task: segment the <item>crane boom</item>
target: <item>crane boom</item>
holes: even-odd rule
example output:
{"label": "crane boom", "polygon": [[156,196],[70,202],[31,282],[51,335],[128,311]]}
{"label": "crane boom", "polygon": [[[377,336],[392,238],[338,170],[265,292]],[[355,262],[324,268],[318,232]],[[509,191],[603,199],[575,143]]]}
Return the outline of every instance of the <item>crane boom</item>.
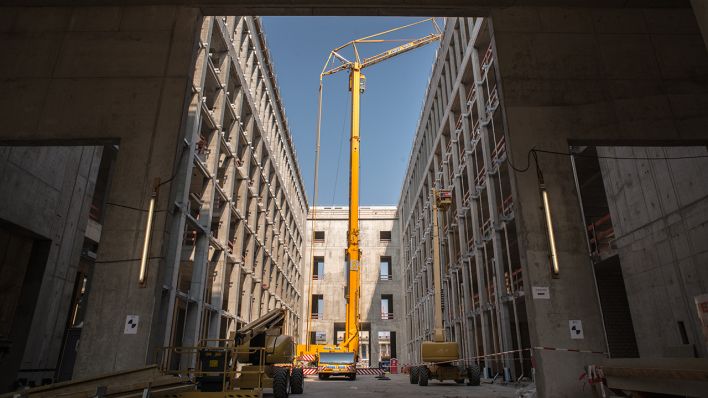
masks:
{"label": "crane boom", "polygon": [[[349,187],[349,209],[346,256],[347,262],[347,286],[345,295],[346,307],[344,340],[336,347],[337,351],[353,353],[358,359],[360,318],[359,313],[361,256],[359,244],[359,195],[360,177],[359,173],[360,159],[360,97],[365,88],[364,82],[365,78],[361,71],[366,68],[396,56],[437,41],[441,39],[442,33],[434,18],[429,18],[352,41],[331,51],[320,75],[320,121],[321,115],[322,78],[345,70],[349,70],[349,89],[351,93],[351,111]],[[431,20],[435,32],[413,40],[390,40],[379,38],[383,35],[423,23]],[[362,59],[357,46],[369,43],[381,43],[390,41],[405,41],[404,43],[381,53]],[[351,46],[354,54],[354,60],[349,60],[342,55],[341,50]],[[322,347],[315,347],[315,351],[320,352],[327,351]],[[318,122],[317,138],[319,141],[320,129]]]}
{"label": "crane boom", "polygon": [[402,45],[398,46],[387,51],[364,59],[362,65],[362,69],[373,65],[393,57],[407,52],[434,42],[440,40],[442,34],[430,34],[430,35],[417,39]]}
{"label": "crane boom", "polygon": [[[365,68],[376,64],[393,57],[421,47],[441,39],[442,37],[442,32],[433,18],[428,18],[417,22],[354,40],[331,51],[320,77],[330,75],[345,70],[353,70],[356,64],[360,71]],[[383,35],[423,23],[431,20],[434,27],[435,32],[413,40],[408,40],[403,44],[380,53],[360,60],[357,44],[374,43],[381,43],[389,41],[401,41],[397,40],[373,39]],[[355,60],[351,61],[344,57],[340,54],[341,50],[351,45],[354,50]],[[334,59],[339,60],[341,63],[327,70],[328,66]]]}

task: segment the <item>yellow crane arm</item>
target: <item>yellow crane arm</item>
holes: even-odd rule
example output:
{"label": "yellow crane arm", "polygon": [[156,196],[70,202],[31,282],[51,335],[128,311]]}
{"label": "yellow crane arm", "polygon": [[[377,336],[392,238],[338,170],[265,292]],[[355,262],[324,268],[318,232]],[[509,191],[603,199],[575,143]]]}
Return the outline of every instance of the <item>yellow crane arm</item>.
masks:
{"label": "yellow crane arm", "polygon": [[[428,18],[423,20],[351,41],[331,51],[320,76],[330,75],[345,70],[351,70],[357,63],[360,70],[396,56],[426,45],[441,39],[443,34],[436,22],[434,18]],[[391,41],[402,41],[398,40],[374,39],[375,38],[396,31],[411,27],[428,21],[432,22],[435,32],[422,37],[407,41],[403,44],[380,53],[360,60],[357,44],[374,43],[381,43]],[[341,55],[341,50],[350,46],[354,49],[355,60],[351,61]],[[327,68],[334,59],[338,60],[341,63],[327,70]]]}
{"label": "yellow crane arm", "polygon": [[[360,96],[364,90],[363,82],[364,77],[360,70],[396,56],[426,45],[441,39],[442,33],[434,18],[429,18],[423,20],[351,41],[331,51],[320,75],[319,110],[317,129],[317,142],[319,142],[321,113],[322,89],[322,77],[349,69],[349,89],[351,93],[351,114],[349,188],[349,212],[347,241],[348,277],[346,299],[345,335],[338,348],[343,351],[352,352],[358,357],[359,345],[359,336],[360,266],[361,252],[359,246],[359,153],[360,137],[359,133],[360,109]],[[422,37],[411,40],[393,40],[380,38],[384,35],[423,23],[431,20],[435,32]],[[379,54],[361,59],[357,45],[371,43],[381,43],[390,41],[405,42]],[[349,46],[353,48],[354,58],[353,62],[341,55],[341,50]],[[317,176],[317,161],[316,159],[315,176]]]}
{"label": "yellow crane arm", "polygon": [[362,69],[373,65],[393,57],[415,49],[436,41],[440,40],[442,35],[443,34],[431,34],[421,38],[416,39],[412,41],[388,50],[384,52],[364,59],[361,67]]}

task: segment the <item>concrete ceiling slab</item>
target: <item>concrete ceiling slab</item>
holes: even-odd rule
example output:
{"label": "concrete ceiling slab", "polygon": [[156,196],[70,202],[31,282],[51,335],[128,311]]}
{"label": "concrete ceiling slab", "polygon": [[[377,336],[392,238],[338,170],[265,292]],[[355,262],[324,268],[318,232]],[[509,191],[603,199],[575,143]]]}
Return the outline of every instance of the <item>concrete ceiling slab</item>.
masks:
{"label": "concrete ceiling slab", "polygon": [[578,7],[615,8],[638,7],[645,8],[662,7],[690,7],[689,0],[396,0],[392,1],[376,0],[360,0],[355,2],[339,0],[0,0],[0,6],[128,6],[132,5],[157,6],[171,5],[178,6],[191,6],[200,8],[205,15],[266,15],[327,16],[331,15],[350,16],[358,15],[373,16],[486,16],[491,9],[518,6],[545,7]]}

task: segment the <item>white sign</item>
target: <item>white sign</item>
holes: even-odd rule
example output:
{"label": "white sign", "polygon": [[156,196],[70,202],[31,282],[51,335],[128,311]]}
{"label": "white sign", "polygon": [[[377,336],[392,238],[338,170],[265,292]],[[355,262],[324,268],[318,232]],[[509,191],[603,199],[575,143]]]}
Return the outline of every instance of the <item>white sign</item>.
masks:
{"label": "white sign", "polygon": [[549,287],[545,286],[533,286],[532,289],[532,295],[533,299],[550,299],[550,291]]}
{"label": "white sign", "polygon": [[584,335],[583,331],[582,322],[581,320],[569,320],[569,325],[570,335],[571,339],[584,339]]}
{"label": "white sign", "polygon": [[139,321],[139,316],[137,315],[127,315],[126,318],[124,329],[124,334],[137,334],[137,332]]}

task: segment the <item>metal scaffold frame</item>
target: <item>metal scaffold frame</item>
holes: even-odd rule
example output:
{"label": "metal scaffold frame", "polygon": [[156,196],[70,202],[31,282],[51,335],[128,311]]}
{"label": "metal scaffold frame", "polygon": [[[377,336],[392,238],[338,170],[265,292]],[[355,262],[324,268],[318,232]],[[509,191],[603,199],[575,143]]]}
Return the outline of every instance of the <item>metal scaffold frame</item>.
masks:
{"label": "metal scaffold frame", "polygon": [[498,72],[490,21],[480,18],[451,18],[446,21],[446,29],[430,82],[399,204],[406,289],[405,301],[408,338],[407,348],[411,358],[420,360],[420,342],[431,339],[433,334],[432,239],[429,192],[432,188],[452,190],[452,204],[441,221],[444,326],[447,341],[459,341],[464,361],[481,363],[486,377],[499,375],[508,381],[530,375],[529,338],[526,324],[525,295],[516,230],[511,169],[507,162],[507,139],[499,86]]}
{"label": "metal scaffold frame", "polygon": [[[297,335],[300,316],[302,283],[301,268],[307,205],[302,180],[260,21],[255,17],[205,17],[199,34],[187,115],[187,130],[179,166],[174,178],[173,199],[176,210],[171,215],[171,231],[180,231],[170,236],[166,259],[168,266],[164,275],[163,316],[166,321],[163,345],[168,346],[195,345],[203,339],[222,339],[242,325],[275,308],[288,308],[287,334]],[[182,362],[181,367],[193,366]]]}

